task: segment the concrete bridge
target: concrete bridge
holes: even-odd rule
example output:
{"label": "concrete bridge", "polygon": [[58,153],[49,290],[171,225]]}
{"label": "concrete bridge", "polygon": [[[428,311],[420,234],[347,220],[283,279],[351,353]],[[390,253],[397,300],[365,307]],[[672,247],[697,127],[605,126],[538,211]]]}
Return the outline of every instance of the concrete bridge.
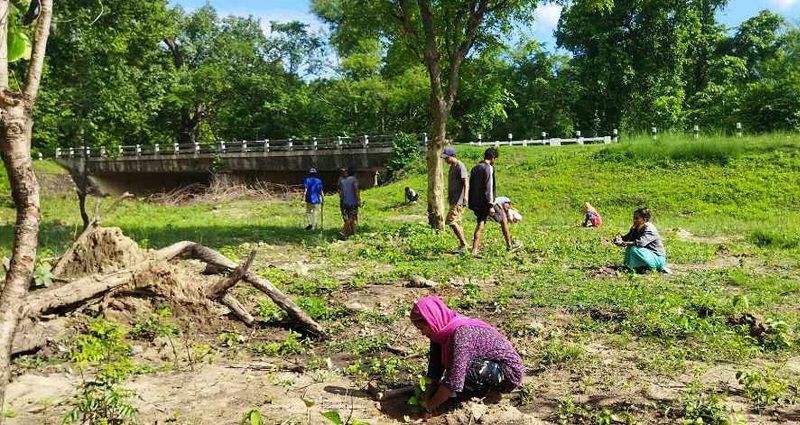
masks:
{"label": "concrete bridge", "polygon": [[[391,157],[394,136],[361,136],[352,138],[342,137],[324,139],[221,142],[209,145],[201,144],[143,145],[119,146],[113,152],[103,147],[59,148],[56,152],[56,161],[68,169],[77,183],[85,171],[92,186],[102,193],[117,194],[127,191],[135,193],[150,193],[168,191],[194,183],[209,184],[213,176],[244,184],[262,181],[292,185],[299,185],[312,167],[317,169],[327,187],[334,187],[342,168],[353,167],[362,187],[376,186],[378,173],[384,170]],[[424,135],[420,141],[424,146]]]}
{"label": "concrete bridge", "polygon": [[[80,182],[85,171],[92,187],[102,193],[119,194],[128,191],[139,194],[169,191],[195,183],[209,184],[214,176],[230,182],[247,184],[261,181],[291,185],[299,185],[312,167],[317,169],[328,189],[334,188],[341,168],[354,167],[362,189],[376,186],[378,173],[385,170],[392,153],[394,135],[366,136],[350,137],[224,142],[209,144],[137,145],[117,147],[113,152],[101,147],[60,148],[56,150],[56,161],[69,170],[76,182]],[[571,139],[549,138],[544,132],[539,140],[513,140],[510,133],[508,140],[484,141],[480,140],[466,143],[475,146],[561,146],[569,144],[612,143],[618,140],[616,130],[613,136],[583,138],[579,132]],[[423,134],[418,137],[421,149],[427,145],[427,136]]]}

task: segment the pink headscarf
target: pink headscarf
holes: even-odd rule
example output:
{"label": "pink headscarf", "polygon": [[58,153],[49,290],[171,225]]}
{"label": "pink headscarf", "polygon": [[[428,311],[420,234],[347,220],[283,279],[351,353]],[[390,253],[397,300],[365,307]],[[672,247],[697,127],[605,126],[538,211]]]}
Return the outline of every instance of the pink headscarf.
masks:
{"label": "pink headscarf", "polygon": [[415,322],[424,319],[433,332],[433,335],[429,337],[432,341],[440,344],[442,349],[442,363],[445,369],[449,368],[450,360],[450,341],[455,330],[460,327],[467,325],[495,330],[492,326],[482,321],[462,316],[455,311],[448,308],[442,300],[436,296],[428,296],[418,300],[413,307],[410,313],[410,319]]}

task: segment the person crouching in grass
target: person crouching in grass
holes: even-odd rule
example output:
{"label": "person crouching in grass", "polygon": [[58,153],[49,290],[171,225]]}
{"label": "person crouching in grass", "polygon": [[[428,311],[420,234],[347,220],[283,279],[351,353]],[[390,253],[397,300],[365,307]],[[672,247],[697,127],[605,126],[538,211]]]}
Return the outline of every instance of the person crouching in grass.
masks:
{"label": "person crouching in grass", "polygon": [[423,406],[429,415],[435,414],[441,405],[455,393],[462,398],[485,397],[491,401],[499,401],[503,393],[509,393],[521,384],[524,370],[521,358],[507,338],[490,325],[480,320],[468,318],[448,308],[438,296],[428,296],[417,300],[410,313],[409,319],[416,328],[430,340],[427,377],[432,380],[433,396]]}
{"label": "person crouching in grass", "polygon": [[655,226],[650,222],[651,214],[650,210],[646,208],[640,208],[633,213],[633,225],[625,236],[617,235],[614,241],[616,245],[626,247],[625,258],[624,265],[640,274],[650,270],[655,270],[667,274],[672,273],[666,265],[666,252],[659,233]]}

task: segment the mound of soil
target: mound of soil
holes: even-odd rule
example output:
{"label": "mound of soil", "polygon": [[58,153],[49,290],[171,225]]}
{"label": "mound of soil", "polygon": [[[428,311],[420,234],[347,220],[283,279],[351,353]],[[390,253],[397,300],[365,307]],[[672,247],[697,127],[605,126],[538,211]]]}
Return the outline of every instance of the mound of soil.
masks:
{"label": "mound of soil", "polygon": [[67,259],[60,277],[71,279],[98,273],[104,274],[131,267],[145,260],[146,255],[133,240],[125,236],[119,228],[112,228],[99,227],[94,229],[82,240],[76,245],[71,257]]}

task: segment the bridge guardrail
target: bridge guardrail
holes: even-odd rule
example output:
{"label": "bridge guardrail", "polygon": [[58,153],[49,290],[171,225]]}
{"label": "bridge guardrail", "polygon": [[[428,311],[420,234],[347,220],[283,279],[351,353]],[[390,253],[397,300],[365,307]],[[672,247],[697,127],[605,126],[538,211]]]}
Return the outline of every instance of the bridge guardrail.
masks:
{"label": "bridge guardrail", "polygon": [[[273,152],[307,151],[316,150],[348,150],[392,147],[396,135],[364,135],[303,139],[286,139],[272,140],[268,139],[251,141],[218,141],[212,144],[184,143],[145,145],[121,145],[114,148],[98,147],[78,147],[56,148],[55,159],[84,158],[107,158],[111,159],[124,158],[178,156],[189,157],[203,157],[213,155],[267,154]],[[577,131],[577,137],[568,139],[548,138],[544,132],[541,139],[512,140],[510,133],[508,140],[482,140],[458,143],[456,145],[489,146],[558,146],[570,144],[612,143],[618,141],[618,133],[615,129],[614,136],[590,137],[583,138]],[[416,134],[420,141],[420,147],[426,147],[428,143],[427,133]]]}

